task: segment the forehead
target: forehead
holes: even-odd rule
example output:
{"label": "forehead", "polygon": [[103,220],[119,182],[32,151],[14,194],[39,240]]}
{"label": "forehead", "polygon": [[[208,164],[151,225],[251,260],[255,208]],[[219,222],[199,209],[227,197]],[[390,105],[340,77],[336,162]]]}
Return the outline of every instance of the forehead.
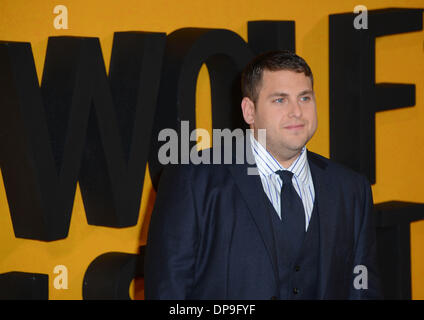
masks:
{"label": "forehead", "polygon": [[297,72],[289,70],[282,70],[274,71],[264,70],[262,77],[261,85],[259,94],[262,92],[267,92],[277,90],[283,92],[289,93],[293,93],[300,92],[306,90],[312,90],[312,84],[311,79],[301,72]]}

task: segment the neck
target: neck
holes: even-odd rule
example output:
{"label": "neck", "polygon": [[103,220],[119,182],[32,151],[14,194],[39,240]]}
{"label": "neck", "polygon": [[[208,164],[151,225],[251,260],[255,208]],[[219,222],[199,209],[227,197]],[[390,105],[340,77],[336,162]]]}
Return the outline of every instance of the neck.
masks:
{"label": "neck", "polygon": [[261,142],[261,139],[258,139],[258,136],[256,131],[255,131],[253,136],[255,140],[265,148],[279,163],[282,167],[286,169],[290,167],[290,166],[299,156],[303,148],[303,147],[299,150],[298,151],[294,151],[288,150],[286,154],[283,154],[278,152],[274,152],[274,151],[270,149],[268,144],[266,144],[266,148]]}
{"label": "neck", "polygon": [[283,168],[288,169],[292,164],[299,156],[301,152],[302,151],[300,151],[295,154],[291,156],[287,156],[285,157],[281,155],[276,155],[269,151],[280,164]]}

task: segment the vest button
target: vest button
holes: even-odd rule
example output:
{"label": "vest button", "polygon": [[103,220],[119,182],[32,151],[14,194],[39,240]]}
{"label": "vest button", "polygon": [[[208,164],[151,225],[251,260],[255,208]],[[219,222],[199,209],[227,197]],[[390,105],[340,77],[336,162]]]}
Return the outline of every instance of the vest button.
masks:
{"label": "vest button", "polygon": [[295,270],[296,272],[300,271],[300,266],[295,266]]}
{"label": "vest button", "polygon": [[299,293],[299,289],[297,288],[293,288],[293,292],[294,294],[298,294]]}

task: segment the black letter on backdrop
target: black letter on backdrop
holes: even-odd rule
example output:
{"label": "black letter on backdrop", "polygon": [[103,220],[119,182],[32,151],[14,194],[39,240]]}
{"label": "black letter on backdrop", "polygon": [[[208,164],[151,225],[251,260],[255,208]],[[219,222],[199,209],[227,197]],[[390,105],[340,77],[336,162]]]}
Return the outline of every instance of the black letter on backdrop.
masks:
{"label": "black letter on backdrop", "polygon": [[284,50],[295,52],[295,21],[248,21],[248,42],[249,46],[254,53],[254,54],[258,54],[269,51]]}
{"label": "black letter on backdrop", "polygon": [[0,274],[0,300],[14,300],[18,299],[31,300],[48,300],[48,274],[43,274],[19,272],[14,271],[16,272],[11,272]]}
{"label": "black letter on backdrop", "polygon": [[410,243],[410,223],[424,219],[424,204],[394,201],[390,201],[375,205],[375,213],[377,238],[377,255],[383,294],[384,299],[411,299],[411,266]]}
{"label": "black letter on backdrop", "polygon": [[98,38],[62,37],[49,38],[41,90],[38,84],[30,43],[0,42],[0,104],[1,108],[0,125],[0,155],[1,167],[14,230],[16,237],[50,241],[65,238],[68,232],[77,180],[79,180],[87,218],[89,224],[114,227],[128,227],[137,223],[145,170],[150,143],[150,136],[153,119],[163,53],[166,39],[163,33],[124,32],[115,34],[108,81]]}
{"label": "black letter on backdrop", "polygon": [[344,164],[368,177],[373,185],[375,181],[375,113],[379,111],[406,107],[415,105],[415,85],[403,84],[375,83],[375,38],[381,36],[422,30],[423,24],[422,9],[397,9],[368,10],[368,29],[355,29],[353,25],[355,14],[350,13],[330,15],[329,19],[330,59],[329,57],[330,75],[330,155],[332,159]]}
{"label": "black letter on backdrop", "polygon": [[129,288],[132,280],[136,277],[140,277],[144,276],[144,246],[140,248],[140,255],[115,252],[109,252],[101,255],[94,260],[88,267],[84,277],[83,286],[83,300],[96,299],[122,299],[126,300],[130,299],[129,292]]}
{"label": "black letter on backdrop", "polygon": [[[240,101],[239,75],[241,70],[253,56],[245,41],[237,34],[228,30],[189,28],[184,28],[175,31],[168,35],[155,120],[152,135],[151,153],[149,159],[149,169],[153,184],[156,189],[163,166],[158,159],[158,151],[161,145],[158,141],[158,133],[165,128],[171,128],[180,133],[180,121],[189,121],[189,133],[196,128],[195,117],[195,102],[197,77],[202,64],[206,63],[210,77],[212,108],[212,128],[235,128],[242,125],[241,113],[237,108]],[[195,144],[191,142],[190,149]]]}

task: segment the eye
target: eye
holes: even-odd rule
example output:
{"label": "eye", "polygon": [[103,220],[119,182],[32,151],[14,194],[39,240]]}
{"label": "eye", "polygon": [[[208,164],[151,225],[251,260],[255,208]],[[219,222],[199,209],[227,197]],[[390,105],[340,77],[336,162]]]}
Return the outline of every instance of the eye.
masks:
{"label": "eye", "polygon": [[284,98],[281,97],[276,99],[275,98],[274,102],[279,103],[283,103],[284,102]]}
{"label": "eye", "polygon": [[309,96],[305,96],[301,97],[301,99],[302,102],[307,102],[311,100],[311,97]]}

